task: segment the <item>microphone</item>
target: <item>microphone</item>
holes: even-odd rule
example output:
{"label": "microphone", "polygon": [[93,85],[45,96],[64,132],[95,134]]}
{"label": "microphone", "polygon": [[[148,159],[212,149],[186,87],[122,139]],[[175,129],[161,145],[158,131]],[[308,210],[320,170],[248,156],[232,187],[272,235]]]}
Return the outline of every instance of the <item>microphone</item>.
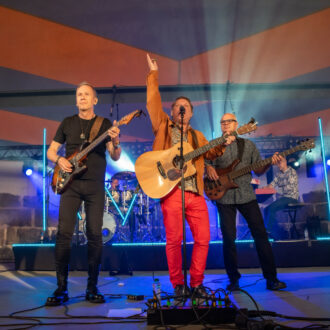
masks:
{"label": "microphone", "polygon": [[179,109],[180,110],[180,114],[183,115],[185,114],[185,107],[181,105]]}

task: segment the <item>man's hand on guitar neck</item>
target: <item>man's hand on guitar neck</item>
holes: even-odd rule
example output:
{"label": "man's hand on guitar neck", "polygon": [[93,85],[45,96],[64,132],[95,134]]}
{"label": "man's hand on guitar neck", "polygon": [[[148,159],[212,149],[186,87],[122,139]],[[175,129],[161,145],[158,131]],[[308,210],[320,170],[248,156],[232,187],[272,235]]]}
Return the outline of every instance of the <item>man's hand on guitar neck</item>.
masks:
{"label": "man's hand on guitar neck", "polygon": [[230,145],[230,144],[236,140],[236,137],[234,135],[230,135],[226,137],[225,140],[226,140],[224,144],[226,146]]}
{"label": "man's hand on guitar neck", "polygon": [[108,131],[108,134],[111,138],[113,145],[115,146],[119,144],[119,137],[120,129],[118,128],[118,124],[116,120],[114,120],[113,125]]}
{"label": "man's hand on guitar neck", "polygon": [[272,157],[272,165],[279,165],[279,163],[283,161],[284,157],[279,154],[279,152],[275,152],[273,156]]}

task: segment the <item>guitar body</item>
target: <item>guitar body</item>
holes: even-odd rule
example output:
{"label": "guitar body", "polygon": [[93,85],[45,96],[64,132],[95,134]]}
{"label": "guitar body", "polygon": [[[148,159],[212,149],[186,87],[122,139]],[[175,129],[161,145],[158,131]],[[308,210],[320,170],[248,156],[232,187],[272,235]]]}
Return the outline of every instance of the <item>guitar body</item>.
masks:
{"label": "guitar body", "polygon": [[209,179],[205,177],[204,180],[204,187],[205,193],[208,198],[212,200],[216,200],[222,198],[224,195],[229,189],[238,188],[238,185],[231,179],[229,175],[234,169],[238,164],[240,162],[239,160],[235,160],[231,165],[224,169],[216,169],[216,171],[219,177],[219,179],[214,181]]}
{"label": "guitar body", "polygon": [[76,157],[75,157],[78,153],[80,151],[77,151],[67,158],[67,160],[73,165],[72,168],[72,172],[69,173],[61,170],[59,166],[57,164],[54,170],[51,185],[53,191],[57,194],[62,194],[67,188],[70,184],[74,178],[83,173],[87,170],[86,162],[87,158],[87,156],[86,156],[78,161],[76,161]]}
{"label": "guitar body", "polygon": [[[136,176],[141,187],[145,194],[152,198],[162,198],[172,191],[174,187],[178,184],[181,179],[181,173],[179,168],[179,164],[176,163],[180,153],[180,143],[177,144],[170,148],[170,149],[158,151],[151,151],[143,154],[136,160],[135,169]],[[184,178],[194,175],[196,173],[196,169],[191,160],[184,163]],[[194,150],[188,142],[183,142],[183,155],[184,155]]]}

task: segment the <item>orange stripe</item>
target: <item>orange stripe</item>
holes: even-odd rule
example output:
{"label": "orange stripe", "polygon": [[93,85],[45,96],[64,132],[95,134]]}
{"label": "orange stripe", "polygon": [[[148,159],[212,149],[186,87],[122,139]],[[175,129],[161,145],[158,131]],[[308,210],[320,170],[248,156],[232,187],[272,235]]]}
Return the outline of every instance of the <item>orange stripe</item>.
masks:
{"label": "orange stripe", "polygon": [[[97,87],[103,86],[120,85],[132,86],[145,85],[145,79],[147,72],[146,51],[142,50],[68,27],[0,6],[0,19],[2,28],[0,30],[0,41],[3,46],[0,53],[0,66],[72,84],[77,84],[82,81],[88,81]],[[167,85],[178,84],[178,62],[161,56],[157,56],[160,67],[165,68],[162,72],[159,83]]]}
{"label": "orange stripe", "polygon": [[[181,63],[181,83],[186,84],[215,83],[225,83],[229,80],[235,83],[272,83],[277,82],[325,68],[330,66],[330,45],[329,41],[330,21],[330,8],[322,11],[271,29],[233,43],[185,60]],[[232,65],[230,75],[229,70],[230,56],[232,56]]]}
{"label": "orange stripe", "polygon": [[322,117],[323,129],[323,135],[330,135],[330,108],[325,110],[312,113],[288,119],[275,122],[258,127],[257,131],[250,137],[257,137],[266,136],[270,134],[274,136],[283,136],[287,135],[298,136],[319,136],[318,117]]}
{"label": "orange stripe", "polygon": [[22,114],[19,114],[3,110],[0,110],[0,117],[2,118],[0,122],[0,140],[14,141],[15,142],[36,145],[42,145],[43,141],[43,128],[47,128],[47,144],[49,144],[55,135],[57,129],[59,125],[59,122],[26,115]]}
{"label": "orange stripe", "polygon": [[[21,143],[36,145],[41,145],[43,142],[43,128],[47,128],[47,145],[51,142],[54,137],[60,122],[40,118],[16,113],[3,110],[0,110],[0,117],[2,118],[0,122],[0,140],[11,141]],[[147,139],[129,135],[121,134],[121,142],[142,142],[151,141]]]}

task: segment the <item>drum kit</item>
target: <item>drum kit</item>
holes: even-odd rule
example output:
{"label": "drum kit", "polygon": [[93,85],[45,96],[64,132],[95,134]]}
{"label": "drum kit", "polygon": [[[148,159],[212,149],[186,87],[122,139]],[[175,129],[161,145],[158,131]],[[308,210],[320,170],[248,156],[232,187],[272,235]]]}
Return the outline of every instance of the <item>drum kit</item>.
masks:
{"label": "drum kit", "polygon": [[[111,180],[105,181],[105,201],[102,234],[102,239],[104,244],[118,242],[154,242],[165,241],[165,234],[159,200],[155,200],[146,195],[139,188],[136,177],[134,172],[127,171],[123,171],[112,176]],[[81,218],[77,227],[79,231],[79,244],[87,244],[86,229],[86,222],[83,204],[78,218]]]}

